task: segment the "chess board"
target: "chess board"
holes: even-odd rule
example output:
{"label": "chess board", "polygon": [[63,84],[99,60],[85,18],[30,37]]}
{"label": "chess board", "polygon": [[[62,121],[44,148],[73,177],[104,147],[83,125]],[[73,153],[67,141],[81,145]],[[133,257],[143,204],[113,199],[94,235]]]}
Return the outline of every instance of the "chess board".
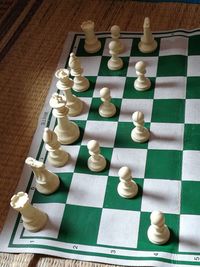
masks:
{"label": "chess board", "polygon": [[[30,149],[29,155],[45,163],[48,169],[58,174],[61,182],[59,189],[54,194],[46,196],[41,194],[35,190],[35,177],[28,166],[24,166],[23,173],[16,191],[26,191],[33,205],[40,208],[48,214],[49,220],[45,228],[39,232],[33,233],[24,230],[20,215],[15,210],[10,210],[5,226],[0,236],[0,250],[13,253],[22,252],[40,253],[81,260],[136,266],[181,266],[200,265],[200,259],[200,126],[200,31],[190,31],[179,30],[155,34],[158,45],[157,50],[150,54],[143,54],[137,49],[141,34],[122,33],[121,38],[125,48],[121,56],[124,63],[123,69],[113,72],[106,67],[109,57],[108,44],[110,40],[109,33],[97,33],[103,47],[98,53],[90,55],[84,51],[84,35],[80,33],[70,33],[66,42],[57,68],[68,67],[69,53],[73,51],[79,57],[84,70],[84,75],[90,80],[90,89],[81,93],[73,92],[84,101],[84,109],[81,115],[69,119],[77,123],[80,129],[81,135],[78,141],[71,145],[62,146],[70,155],[70,160],[66,166],[56,169],[47,163],[47,154],[42,138],[44,127],[55,128],[56,122],[48,103],[51,96],[56,90],[56,79],[53,78],[46,102],[39,120],[39,124]],[[153,210],[161,210],[165,215],[166,223],[170,230],[172,236],[167,244],[160,246],[150,243],[147,237],[147,231],[150,224],[150,215]],[[130,167],[134,180],[138,184],[139,192],[135,198],[127,199],[120,197],[117,192],[117,186],[119,182],[118,171],[122,166]],[[107,160],[107,166],[105,170],[99,173],[91,172],[87,166],[88,153],[87,144],[90,139],[95,139],[100,142],[101,152]],[[133,142],[131,138],[131,131],[134,127],[132,121],[132,113],[137,110],[143,111],[145,119],[145,126],[151,131],[151,136],[148,142],[141,144]],[[99,92],[102,87],[109,87],[111,91],[112,101],[117,106],[117,114],[111,118],[103,118],[97,113],[100,103]],[[151,86],[150,90],[143,92],[136,91],[132,86],[136,77],[134,66],[139,59],[145,61],[147,65],[147,75],[151,81]]]}

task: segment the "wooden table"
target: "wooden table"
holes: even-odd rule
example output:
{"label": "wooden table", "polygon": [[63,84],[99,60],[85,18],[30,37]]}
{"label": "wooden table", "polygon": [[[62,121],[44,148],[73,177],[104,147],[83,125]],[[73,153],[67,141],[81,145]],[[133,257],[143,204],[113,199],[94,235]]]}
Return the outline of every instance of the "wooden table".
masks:
{"label": "wooden table", "polygon": [[[96,31],[109,31],[110,27],[115,24],[119,25],[122,31],[142,31],[143,20],[145,16],[149,16],[151,20],[151,27],[153,31],[180,28],[191,29],[200,27],[200,5],[196,4],[162,3],[148,3],[131,1],[107,0],[75,0],[6,0],[0,2],[0,60],[1,58],[0,67],[1,71],[0,76],[1,91],[0,98],[0,143],[1,141],[0,149],[0,200],[0,228],[2,229],[9,207],[9,201],[14,192],[20,176],[24,162],[30,146],[34,132],[37,126],[37,121],[45,100],[52,77],[54,74],[59,57],[65,40],[69,31],[81,31],[80,24],[85,20],[90,19],[95,21],[95,27]],[[0,255],[0,263],[15,261],[20,262],[15,266],[27,266],[32,258],[32,255],[25,255],[13,256],[12,255]],[[74,264],[76,261],[67,261],[55,259],[42,258],[36,255],[31,263],[34,267],[39,259],[38,266],[52,266],[56,264]]]}

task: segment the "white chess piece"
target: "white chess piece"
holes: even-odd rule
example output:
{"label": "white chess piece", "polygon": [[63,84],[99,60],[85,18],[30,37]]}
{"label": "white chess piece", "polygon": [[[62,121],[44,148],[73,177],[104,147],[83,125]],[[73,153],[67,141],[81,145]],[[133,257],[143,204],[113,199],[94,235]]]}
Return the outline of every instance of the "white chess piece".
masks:
{"label": "white chess piece", "polygon": [[67,106],[69,110],[68,115],[73,117],[78,115],[81,113],[83,106],[83,102],[76,96],[72,94],[71,89],[72,88],[74,83],[72,79],[69,78],[69,70],[63,68],[56,71],[55,76],[59,79],[56,84],[57,88],[63,92],[66,99],[66,106]]}
{"label": "white chess piece", "polygon": [[159,211],[153,211],[150,216],[151,224],[149,228],[147,233],[149,241],[155,244],[160,245],[167,243],[170,237],[170,232],[168,228],[165,224],[165,221],[163,213]]}
{"label": "white chess piece", "polygon": [[119,57],[118,56],[119,52],[118,49],[118,45],[117,41],[111,41],[109,44],[109,53],[111,54],[111,58],[108,61],[107,65],[110,70],[118,70],[122,68],[123,66],[123,62],[121,58]]}
{"label": "white chess piece", "polygon": [[69,154],[65,151],[61,149],[61,146],[57,139],[57,137],[56,133],[47,128],[44,129],[43,138],[43,142],[44,140],[46,150],[49,152],[48,155],[47,159],[50,164],[57,167],[61,167],[65,165],[67,162],[69,158]]}
{"label": "white chess piece", "polygon": [[136,196],[138,192],[138,187],[136,183],[132,180],[131,170],[126,166],[125,166],[121,168],[120,169],[118,173],[120,179],[120,183],[118,185],[117,190],[120,196],[126,198],[132,198]]}
{"label": "white chess piece", "polygon": [[150,82],[149,78],[145,77],[146,70],[146,66],[145,62],[141,61],[140,61],[136,63],[135,66],[137,76],[138,76],[134,83],[134,88],[139,91],[145,91],[149,89],[151,85],[151,80]]}
{"label": "white chess piece", "polygon": [[110,92],[109,88],[105,87],[100,90],[100,94],[101,100],[104,102],[100,105],[99,110],[99,114],[103,117],[110,117],[114,116],[116,112],[116,108],[114,104],[110,102],[111,99]]}
{"label": "white chess piece", "polygon": [[80,60],[76,57],[74,53],[70,53],[69,64],[69,66],[71,70],[71,75],[74,76],[73,83],[74,81],[73,87],[72,87],[74,91],[81,92],[86,91],[89,87],[89,81],[86,77],[82,76],[83,72],[83,68],[81,67]]}
{"label": "white chess piece", "polygon": [[46,225],[48,217],[47,214],[37,208],[32,206],[29,200],[27,193],[21,192],[19,192],[13,196],[10,203],[11,207],[21,213],[22,217],[23,225],[26,230],[33,232],[37,232],[41,230]]}
{"label": "white chess piece", "polygon": [[139,111],[135,111],[132,116],[133,122],[135,126],[131,133],[131,137],[133,141],[141,143],[145,142],[149,139],[150,135],[150,133],[147,128],[144,127],[144,114],[141,112]]}
{"label": "white chess piece", "polygon": [[88,143],[87,147],[89,151],[90,156],[91,155],[88,160],[88,167],[91,171],[98,172],[99,172],[105,169],[106,165],[106,161],[104,157],[100,154],[100,150],[99,143],[95,140],[90,140]]}
{"label": "white chess piece", "polygon": [[150,27],[150,20],[147,16],[144,20],[143,29],[144,32],[142,38],[141,36],[141,40],[138,45],[139,50],[144,53],[150,53],[156,50],[157,46],[157,43],[152,34]]}
{"label": "white chess piece", "polygon": [[50,105],[53,109],[53,114],[55,118],[57,118],[58,123],[54,130],[58,137],[58,141],[62,144],[71,144],[75,142],[79,137],[80,136],[80,132],[79,128],[76,123],[73,122],[68,119],[68,109],[66,106],[66,102],[63,96],[60,95],[56,93],[54,93],[51,98],[49,104],[50,102]]}
{"label": "white chess piece", "polygon": [[59,177],[55,174],[46,169],[45,164],[42,162],[38,161],[31,157],[27,157],[25,161],[26,164],[31,167],[36,177],[36,187],[37,191],[43,194],[51,194],[55,192],[58,188],[60,184],[60,182]]}
{"label": "white chess piece", "polygon": [[90,20],[86,21],[84,21],[81,25],[81,27],[83,31],[85,34],[85,41],[84,48],[86,52],[90,53],[94,53],[98,52],[101,48],[101,43],[97,38],[95,35],[94,30],[94,22]]}
{"label": "white chess piece", "polygon": [[111,34],[112,40],[117,42],[118,50],[119,54],[123,52],[124,48],[124,47],[120,39],[119,40],[120,36],[120,27],[117,25],[113,25],[111,28]]}

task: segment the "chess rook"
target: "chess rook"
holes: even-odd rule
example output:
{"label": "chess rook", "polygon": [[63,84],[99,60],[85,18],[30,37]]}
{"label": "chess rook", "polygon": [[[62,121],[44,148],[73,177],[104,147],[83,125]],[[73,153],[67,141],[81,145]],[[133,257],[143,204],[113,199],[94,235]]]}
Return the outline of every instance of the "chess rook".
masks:
{"label": "chess rook", "polygon": [[80,114],[83,108],[83,103],[79,98],[72,94],[71,89],[72,88],[74,83],[72,79],[69,78],[69,70],[63,68],[56,71],[55,76],[59,79],[56,84],[56,87],[63,92],[66,99],[66,105],[69,110],[68,115],[74,117],[72,116],[76,116]]}
{"label": "chess rook", "polygon": [[145,142],[149,139],[150,135],[150,134],[147,128],[144,127],[144,114],[142,112],[138,111],[137,111],[133,113],[132,118],[133,119],[133,123],[135,126],[131,133],[131,137],[133,141],[141,143]]}
{"label": "chess rook", "polygon": [[117,25],[113,25],[111,28],[111,34],[112,40],[117,42],[118,50],[118,52],[119,54],[123,52],[124,48],[124,47],[120,39],[119,40],[120,36],[120,27]]}
{"label": "chess rook", "polygon": [[151,224],[149,228],[147,233],[149,241],[155,244],[160,245],[167,243],[170,237],[170,232],[168,228],[165,224],[165,221],[163,213],[159,211],[153,211],[150,216]]}
{"label": "chess rook", "polygon": [[143,53],[150,53],[155,51],[157,47],[157,43],[152,34],[150,27],[150,20],[147,16],[144,20],[143,29],[143,37],[142,35],[141,40],[138,45],[139,50]]}
{"label": "chess rook", "polygon": [[128,198],[132,198],[136,196],[138,192],[138,187],[136,183],[132,180],[131,170],[126,166],[125,166],[121,168],[120,169],[118,173],[120,181],[117,188],[118,193],[121,197]]}
{"label": "chess rook", "polygon": [[122,68],[123,68],[123,63],[122,59],[118,57],[119,53],[118,48],[118,42],[116,41],[111,41],[109,44],[109,52],[111,56],[111,57],[108,61],[107,65],[110,70],[118,70]]}
{"label": "chess rook", "polygon": [[47,159],[50,164],[57,167],[61,167],[65,165],[67,162],[69,158],[69,154],[65,151],[61,149],[61,146],[57,138],[57,137],[56,133],[47,128],[44,129],[43,138],[43,142],[44,140],[46,150],[49,152],[48,155]]}
{"label": "chess rook", "polygon": [[138,76],[134,83],[134,88],[139,91],[145,91],[149,89],[151,85],[151,84],[150,80],[146,77],[145,76],[146,70],[146,66],[145,62],[141,61],[140,61],[135,64],[136,75]]}
{"label": "chess rook", "polygon": [[71,70],[71,75],[74,76],[73,83],[74,81],[73,88],[72,86],[73,90],[74,90],[78,92],[83,92],[87,90],[88,90],[90,84],[88,79],[82,75],[83,73],[83,68],[81,67],[80,60],[76,57],[74,53],[71,53],[70,56],[69,60],[69,64],[68,64]]}
{"label": "chess rook", "polygon": [[86,52],[90,53],[94,53],[98,52],[101,48],[101,43],[97,38],[95,35],[94,28],[94,22],[90,20],[86,21],[84,21],[81,25],[81,29],[82,29],[85,35],[85,41],[84,48]]}
{"label": "chess rook", "polygon": [[38,161],[31,157],[27,157],[25,161],[26,164],[31,167],[36,177],[36,187],[37,191],[43,194],[51,194],[55,192],[58,188],[60,184],[60,182],[59,177],[55,174],[46,169],[45,164],[42,162]]}
{"label": "chess rook", "polygon": [[106,165],[106,161],[104,157],[100,154],[100,150],[99,143],[95,140],[91,140],[90,142],[89,140],[87,147],[90,155],[91,155],[88,160],[88,167],[91,171],[98,172],[103,171],[105,169]]}
{"label": "chess rook", "polygon": [[19,192],[11,198],[11,202],[10,203],[11,207],[21,213],[22,217],[23,225],[26,230],[33,232],[37,232],[44,228],[47,222],[48,217],[47,214],[37,208],[32,206],[29,200],[27,193],[21,192]]}
{"label": "chess rook", "polygon": [[99,114],[103,117],[110,117],[114,116],[116,112],[116,108],[114,104],[110,102],[111,99],[110,92],[109,88],[105,87],[100,90],[100,95],[101,99],[103,102],[104,103],[100,105],[99,110]]}
{"label": "chess rook", "polygon": [[66,105],[66,101],[65,101],[64,97],[56,93],[54,93],[51,98],[49,104],[50,102],[50,106],[53,108],[53,114],[55,118],[57,118],[58,123],[54,130],[58,137],[58,141],[62,144],[71,144],[75,142],[79,137],[80,135],[80,131],[78,126],[73,122],[69,121],[68,116],[68,109]]}

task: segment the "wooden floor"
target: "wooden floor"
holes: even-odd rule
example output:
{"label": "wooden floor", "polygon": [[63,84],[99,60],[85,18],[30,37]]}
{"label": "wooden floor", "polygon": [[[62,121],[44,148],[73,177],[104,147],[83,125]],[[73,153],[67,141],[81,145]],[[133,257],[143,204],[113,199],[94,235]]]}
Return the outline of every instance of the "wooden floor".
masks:
{"label": "wooden floor", "polygon": [[14,192],[20,176],[25,159],[29,149],[34,132],[37,126],[37,120],[45,100],[52,77],[54,74],[59,57],[65,40],[69,31],[81,31],[80,26],[81,22],[88,19],[95,21],[96,31],[109,31],[110,27],[115,24],[119,25],[122,31],[142,31],[143,20],[145,16],[149,16],[151,20],[151,27],[153,31],[180,28],[191,29],[200,27],[200,5],[196,4],[160,3],[146,3],[138,1],[100,0],[1,0],[0,4],[0,97],[0,213],[0,229],[2,229],[7,213],[9,206],[9,201]]}

